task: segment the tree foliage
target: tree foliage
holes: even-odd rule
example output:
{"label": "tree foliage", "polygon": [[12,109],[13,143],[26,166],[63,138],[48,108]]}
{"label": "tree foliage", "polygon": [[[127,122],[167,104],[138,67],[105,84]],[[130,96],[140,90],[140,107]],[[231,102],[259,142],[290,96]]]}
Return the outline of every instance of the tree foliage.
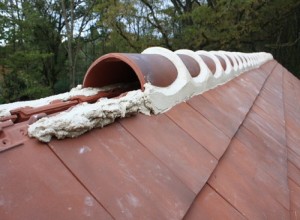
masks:
{"label": "tree foliage", "polygon": [[151,0],[0,0],[0,102],[8,102],[30,98],[37,98],[41,96],[65,91],[76,84],[80,83],[88,67],[97,57],[110,52],[139,52],[150,46],[162,46],[173,50],[184,48],[195,50],[226,50],[248,52],[262,51],[271,52],[275,58],[296,75],[300,76],[299,58],[300,46],[300,31],[299,27],[300,5],[299,0],[188,0],[171,0],[165,1]]}

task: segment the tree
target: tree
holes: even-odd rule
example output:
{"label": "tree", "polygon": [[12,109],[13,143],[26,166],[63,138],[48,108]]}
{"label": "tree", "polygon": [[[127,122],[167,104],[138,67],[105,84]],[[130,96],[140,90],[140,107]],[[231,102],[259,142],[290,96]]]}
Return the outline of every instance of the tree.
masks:
{"label": "tree", "polygon": [[82,48],[82,36],[83,32],[88,31],[91,24],[92,25],[97,15],[92,11],[96,1],[90,0],[91,1],[73,0],[65,1],[67,0],[61,0],[61,5],[62,15],[64,19],[65,29],[65,34],[64,36],[67,42],[68,64],[69,70],[69,74],[71,87],[75,87],[76,67],[79,50]]}
{"label": "tree", "polygon": [[[149,0],[132,1],[122,0],[112,0],[110,1],[98,1],[96,11],[102,14],[98,23],[104,23],[110,31],[111,35],[116,32],[133,51],[142,51],[146,46],[156,45],[160,45],[173,50],[181,48],[188,48],[194,50],[204,49],[209,50],[231,50],[248,52],[261,51],[265,51],[273,53],[278,60],[288,67],[291,71],[299,73],[299,68],[297,64],[299,51],[299,8],[300,2],[296,0],[249,0],[245,1],[233,0],[229,1],[225,0],[171,0],[167,1]],[[135,30],[146,30],[142,32]]]}
{"label": "tree", "polygon": [[[162,46],[173,50],[184,48],[195,50],[232,50],[246,52],[264,51],[272,53],[278,61],[288,68],[292,72],[300,75],[299,64],[300,41],[299,32],[300,1],[296,0],[247,0],[243,1],[235,0],[170,0],[166,1],[152,0],[62,0],[58,1],[50,0],[0,0],[0,77],[1,91],[7,91],[6,87],[14,87],[18,93],[12,95],[13,99],[34,98],[39,96],[38,92],[32,90],[32,86],[37,87],[44,94],[62,92],[80,82],[91,62],[103,54],[111,52],[139,52],[150,46]],[[13,83],[7,82],[14,78],[18,79]],[[19,88],[14,83],[19,84]]]}
{"label": "tree", "polygon": [[[64,70],[64,61],[66,57],[61,49],[62,40],[61,39],[60,32],[63,27],[63,23],[61,21],[61,17],[57,11],[57,6],[48,1],[3,0],[1,5],[2,35],[2,41],[4,44],[6,54],[1,56],[2,57],[0,65],[5,67],[8,71],[5,74],[11,74],[12,72],[19,75],[19,78],[34,79],[34,80],[42,91],[46,87],[49,95],[55,91],[55,85],[58,79],[58,75]],[[29,87],[33,84],[28,83],[24,89],[30,91],[34,90]],[[34,96],[33,93],[28,98],[35,98],[40,95],[36,92]],[[20,90],[20,98],[22,92]]]}

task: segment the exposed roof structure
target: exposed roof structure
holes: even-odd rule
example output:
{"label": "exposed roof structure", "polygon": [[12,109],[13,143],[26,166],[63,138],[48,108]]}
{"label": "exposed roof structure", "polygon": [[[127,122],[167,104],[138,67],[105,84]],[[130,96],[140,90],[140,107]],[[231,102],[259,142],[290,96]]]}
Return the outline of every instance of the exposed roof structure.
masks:
{"label": "exposed roof structure", "polygon": [[[157,99],[150,97],[150,107],[154,113],[161,109],[160,114],[149,116],[142,114],[137,114],[131,117],[119,119],[120,115],[114,118],[115,122],[102,128],[96,128],[76,138],[68,138],[61,140],[53,139],[47,143],[43,143],[34,138],[29,138],[27,133],[28,123],[38,123],[42,112],[50,114],[66,109],[65,104],[75,105],[89,98],[76,97],[64,102],[53,102],[60,107],[51,111],[49,106],[30,108],[35,114],[25,117],[24,113],[29,109],[10,110],[11,114],[2,118],[0,136],[0,219],[183,219],[298,219],[300,215],[300,81],[269,55],[250,55],[236,55],[198,53],[210,73],[205,80],[220,73],[220,79],[209,88],[202,86],[200,90],[191,95],[187,93],[178,100],[178,94],[165,97],[175,97],[171,103],[171,107],[156,104]],[[113,65],[116,71],[129,69],[136,73],[143,91],[147,91],[147,82],[155,86],[153,78],[142,77],[144,71],[140,65],[134,66],[131,62],[139,59],[134,55],[113,55],[112,61],[121,62],[121,66]],[[198,74],[193,75],[191,69],[187,69],[194,79],[206,68],[199,65]],[[167,81],[160,85],[162,79],[158,79],[156,87],[170,87]],[[83,86],[93,86],[95,76],[91,82],[86,78]],[[170,76],[174,82],[180,74],[179,70],[175,68],[175,77]],[[185,64],[193,62],[189,58],[180,55]],[[91,74],[93,67],[110,69],[93,64],[87,75]],[[103,79],[105,83],[101,86],[112,84],[111,79]],[[124,92],[123,90],[112,90],[117,94]],[[232,69],[226,74],[226,70],[230,65]],[[131,56],[129,61],[122,56]],[[215,58],[219,60],[220,66],[216,63]],[[105,57],[95,63],[102,62]],[[155,65],[160,65],[156,59]],[[125,79],[131,78],[129,74]]]}

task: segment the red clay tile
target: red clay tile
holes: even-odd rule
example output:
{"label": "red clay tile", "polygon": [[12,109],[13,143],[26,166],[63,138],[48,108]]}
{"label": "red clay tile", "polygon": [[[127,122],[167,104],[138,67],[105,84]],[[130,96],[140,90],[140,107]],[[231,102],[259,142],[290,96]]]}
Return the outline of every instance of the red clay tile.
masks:
{"label": "red clay tile", "polygon": [[195,197],[194,193],[174,175],[172,171],[168,168],[133,137],[118,123],[115,123],[102,129],[96,129],[76,139],[67,139],[63,141],[53,141],[49,144],[57,154],[61,160],[63,160],[70,170],[93,194],[112,215],[116,219],[131,218],[139,219],[143,218],[152,219],[181,219],[184,215]]}
{"label": "red clay tile", "polygon": [[285,133],[278,133],[280,132],[276,129],[280,128],[278,124],[278,126],[277,128],[275,127],[271,127],[274,126],[270,123],[270,119],[269,121],[266,121],[266,119],[261,117],[253,111],[251,111],[246,119],[243,124],[246,128],[257,135],[261,135],[265,137],[263,138],[270,139],[271,139],[279,143],[280,145],[285,146]]}
{"label": "red clay tile", "polygon": [[[247,167],[245,169],[250,177],[252,177],[251,181],[255,182],[258,185],[267,192],[272,197],[279,203],[283,205],[289,211],[289,194],[287,178],[287,155],[283,155],[279,160],[284,162],[274,161],[273,159],[272,163],[269,163],[267,154],[263,154],[264,149],[260,151],[261,145],[256,146],[256,149],[250,149],[236,139],[234,139],[232,143],[237,157],[239,156],[239,159],[235,159],[234,161],[240,161],[236,164],[243,163],[240,160],[245,160],[244,163]],[[277,162],[277,167],[284,163],[284,168],[283,172],[279,172],[278,169],[274,168],[276,165]],[[274,178],[272,174],[278,171],[278,176],[280,176],[280,180]]]}
{"label": "red clay tile", "polygon": [[262,69],[260,70],[264,71],[264,73],[268,75],[272,70],[273,72],[273,70],[278,64],[279,63],[275,60],[272,60],[260,66],[259,69]]}
{"label": "red clay tile", "polygon": [[[253,102],[261,88],[256,86],[258,85],[262,86],[265,79],[267,79],[263,77],[259,77],[260,81],[254,82],[253,80],[254,88],[252,91],[243,92],[244,91],[239,89],[242,85],[241,80],[245,75],[245,79],[248,83],[243,86],[245,89],[249,87],[247,84],[252,83],[252,77],[257,78],[257,73],[253,71],[250,73],[253,74],[246,73],[237,78],[240,80],[233,80],[226,84],[222,86],[220,86],[216,89],[205,92],[203,95],[194,97],[186,102],[210,121],[218,128],[226,134],[230,139],[234,135],[253,103]],[[249,92],[251,92],[252,95],[249,95]]]}
{"label": "red clay tile", "polygon": [[287,120],[286,126],[287,132],[291,139],[297,143],[300,143],[300,123],[295,120],[292,120],[292,118],[289,118],[289,120]]}
{"label": "red clay tile", "polygon": [[300,108],[300,94],[299,89],[300,91],[300,85],[298,89],[298,87],[296,83],[295,82],[291,83],[288,82],[287,74],[284,74],[283,92],[284,96],[285,104],[285,108],[289,108],[287,109],[290,110],[285,112],[292,113],[294,117],[299,117],[298,113]]}
{"label": "red clay tile", "polygon": [[271,76],[269,77],[267,82],[262,90],[260,94],[260,96],[263,96],[266,100],[267,101],[271,104],[277,105],[276,104],[279,99],[281,102],[278,102],[282,104],[282,97],[283,99],[282,88],[282,82],[281,78],[276,84],[276,87],[275,85],[274,87],[275,83],[271,81],[275,80],[271,77],[275,74],[271,74]]}
{"label": "red clay tile", "polygon": [[[122,219],[126,218],[141,219],[219,219],[297,219],[300,213],[300,81],[274,60],[247,72],[227,83],[178,105],[165,114],[150,117],[141,115],[121,120],[102,129],[96,129],[76,139],[54,140],[47,145],[42,144],[20,132],[19,125],[7,124],[16,128],[18,133],[9,132],[11,128],[3,126],[0,130],[0,136],[4,141],[0,147],[1,154],[0,167],[0,217],[10,219],[32,218],[37,219],[82,219],[86,218],[101,219]],[[111,80],[121,80],[146,82],[145,75],[140,73],[135,76],[132,70],[137,68],[135,61],[129,64],[122,63],[126,74],[120,78],[120,76],[104,79],[104,84]],[[169,72],[169,76],[164,76],[157,72],[147,80],[157,85],[167,86],[177,77],[176,69],[165,67]],[[5,139],[20,138],[15,148],[7,148]],[[198,65],[190,68],[194,77],[198,74]],[[183,55],[184,63],[196,63],[188,57]],[[144,55],[158,61],[153,55]]]}
{"label": "red clay tile", "polygon": [[300,172],[300,136],[299,138],[300,132],[300,100],[299,96],[300,84],[298,79],[297,79],[286,71],[285,70],[283,80],[284,78],[283,85],[283,91],[285,103],[284,104],[286,131],[286,141],[288,149],[288,157],[290,162],[289,167],[289,177],[293,179],[297,183],[299,183],[298,176]]}
{"label": "red clay tile", "polygon": [[284,134],[285,132],[285,123],[284,118],[276,118],[274,117],[270,114],[255,104],[252,107],[252,111],[254,112],[262,118],[267,118],[267,122],[268,120],[272,125],[275,124],[276,128],[278,128],[280,132]]}
{"label": "red clay tile", "polygon": [[289,161],[295,165],[299,170],[300,168],[300,155],[299,155],[292,150],[293,149],[288,148],[288,157]]}
{"label": "red clay tile", "polygon": [[287,151],[285,147],[278,144],[278,143],[264,137],[256,133],[251,132],[243,126],[241,126],[236,136],[235,136],[244,146],[248,148],[249,152],[251,152],[257,158],[257,162],[264,171],[268,173],[275,180],[284,185],[286,185],[287,181],[285,177],[287,176]]}
{"label": "red clay tile", "polygon": [[239,219],[237,220],[243,219],[247,219],[233,207],[222,197],[214,190],[208,185],[206,184],[197,197],[186,215],[184,219],[186,220],[213,219],[228,219],[232,220]]}
{"label": "red clay tile", "polygon": [[218,106],[219,110],[223,113],[224,116],[229,118],[232,122],[236,122],[238,126],[241,123],[249,109],[252,105],[253,101],[253,99],[252,99],[245,94],[239,91],[232,83],[229,83],[225,86],[220,86],[220,88],[216,90],[211,90],[211,92],[207,92],[202,95],[205,98],[216,106]]}
{"label": "red clay tile", "polygon": [[164,115],[150,116],[138,115],[133,118],[128,118],[119,122],[150,152],[152,153],[163,163],[190,188],[193,192],[198,193],[205,183],[213,171],[218,161],[202,146],[170,119]]}
{"label": "red clay tile", "polygon": [[294,141],[288,133],[287,131],[287,147],[297,154],[298,155],[300,156],[300,152],[299,145],[300,147],[300,142],[298,142]]}
{"label": "red clay tile", "polygon": [[[243,151],[244,148],[239,141],[234,141],[229,147],[226,153],[223,157],[215,171],[208,182],[210,186],[218,192],[221,196],[225,198],[248,219],[289,219],[289,214],[288,209],[284,208],[285,207],[278,202],[285,204],[288,198],[282,197],[281,196],[277,197],[275,190],[270,188],[274,187],[272,179],[268,178],[268,174],[255,165],[256,161],[248,157],[247,152]],[[272,194],[273,190],[276,194]],[[279,200],[282,198],[286,198],[283,200]]]}
{"label": "red clay tile", "polygon": [[1,205],[0,212],[1,219],[94,219],[113,219],[110,215],[86,189],[69,171],[64,165],[52,152],[45,144],[42,144],[36,140],[31,139],[24,142],[23,146],[9,150],[1,154],[0,167],[1,186],[0,189],[0,201]]}
{"label": "red clay tile", "polygon": [[[232,122],[230,118],[224,116],[224,112],[223,112],[216,106],[211,102],[201,96],[196,96],[187,101],[187,104],[194,108],[197,111],[201,114],[207,119],[211,122],[219,129],[223,132],[230,138],[233,136],[236,131],[238,122],[233,121]],[[222,121],[222,123],[218,122]]]}
{"label": "red clay tile", "polygon": [[[282,124],[284,124],[284,112],[282,106],[282,104],[276,105],[273,105],[265,99],[263,98],[258,98],[254,105],[256,105],[263,110],[269,114],[272,118],[277,120]],[[280,102],[282,103],[282,101]]]}
{"label": "red clay tile", "polygon": [[[267,81],[268,83],[265,84],[263,89],[262,90],[260,95],[266,97],[266,99],[272,103],[272,101],[276,101],[278,99],[282,99],[283,96],[282,91],[282,82],[281,78],[278,82],[275,83],[271,81],[274,81],[273,75],[274,77],[274,73],[272,74],[271,74]],[[275,85],[276,83],[276,87]]]}
{"label": "red clay tile", "polygon": [[226,135],[214,126],[214,125],[198,112],[185,103],[181,103],[167,112],[166,114],[180,127],[183,129],[203,146],[213,155],[219,160],[227,148],[229,144],[230,140]]}
{"label": "red clay tile", "polygon": [[83,87],[100,87],[118,83],[130,82],[139,81],[142,89],[145,83],[148,82],[156,86],[164,87],[169,85],[176,79],[178,74],[176,69],[172,62],[164,56],[156,54],[145,54],[123,53],[111,53],[103,56],[94,61],[89,68],[86,73],[83,83]]}
{"label": "red clay tile", "polygon": [[291,206],[290,215],[291,219],[293,219],[298,220],[300,215],[300,186],[296,184],[291,180],[289,180],[290,193],[291,201]]}
{"label": "red clay tile", "polygon": [[300,169],[295,166],[294,164],[289,161],[288,162],[288,177],[295,183],[299,186],[300,186]]}
{"label": "red clay tile", "polygon": [[[292,121],[296,121],[294,122],[298,124],[300,123],[300,115],[298,114],[300,111],[300,105],[299,106],[292,106],[289,104],[285,102],[284,110],[286,119],[286,122]],[[294,96],[296,94],[289,94]],[[300,102],[299,100],[299,105],[300,103]]]}
{"label": "red clay tile", "polygon": [[270,73],[267,74],[259,68],[254,70],[248,71],[237,77],[233,80],[232,81],[240,85],[245,89],[242,89],[246,92],[257,95],[261,89],[262,86],[269,74]]}

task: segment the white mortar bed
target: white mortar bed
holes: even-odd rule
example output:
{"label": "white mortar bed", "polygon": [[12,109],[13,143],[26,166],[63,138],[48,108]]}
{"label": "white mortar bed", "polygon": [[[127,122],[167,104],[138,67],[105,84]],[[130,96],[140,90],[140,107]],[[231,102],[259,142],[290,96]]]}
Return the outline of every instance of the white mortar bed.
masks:
{"label": "white mortar bed", "polygon": [[120,88],[125,86],[127,85],[121,84],[114,84],[116,85],[112,85],[100,88],[82,88],[82,85],[78,85],[78,86],[74,88],[69,92],[64,93],[43,98],[37,100],[27,101],[16,102],[7,104],[0,105],[0,117],[10,116],[11,115],[10,111],[18,108],[27,107],[38,107],[50,104],[52,101],[57,100],[61,100],[66,101],[76,96],[90,96],[95,95],[99,92],[104,91],[108,91],[116,88]]}
{"label": "white mortar bed", "polygon": [[[187,100],[193,96],[200,94],[219,85],[223,84],[247,70],[256,68],[267,61],[273,59],[272,54],[262,53],[254,53],[248,54],[218,51],[209,52],[203,51],[194,52],[189,50],[179,50],[174,52],[160,47],[153,47],[145,50],[143,54],[158,54],[164,56],[170,60],[177,69],[178,75],[174,82],[170,86],[161,88],[152,85],[148,83],[144,84],[145,91],[138,90],[132,91],[121,97],[110,99],[103,98],[92,104],[84,103],[76,106],[69,110],[51,117],[44,117],[28,127],[28,133],[30,137],[35,137],[44,142],[49,142],[53,136],[59,139],[70,137],[76,137],[96,127],[102,127],[115,121],[115,119],[129,116],[140,112],[147,115],[154,114],[158,114],[166,111],[177,104]],[[177,54],[184,54],[193,58],[199,64],[201,71],[196,77],[192,78],[186,67]],[[216,73],[212,73],[199,55],[204,55],[209,57],[215,62],[216,68]],[[221,64],[216,55],[223,58],[226,64],[226,70],[222,68]],[[92,91],[97,92],[92,89],[86,89],[86,91]],[[232,64],[227,58],[230,57]]]}
{"label": "white mortar bed", "polygon": [[139,90],[129,92],[124,96],[117,99],[112,99],[102,98],[97,102],[92,104],[84,103],[76,106],[67,111],[61,113],[52,117],[46,117],[39,120],[35,123],[29,126],[28,132],[30,137],[35,137],[44,142],[50,142],[52,135],[60,139],[67,137],[76,137],[96,127],[102,127],[115,121],[116,118],[122,118],[140,112],[149,115],[151,110],[147,107],[147,99],[144,93],[140,90]]}

